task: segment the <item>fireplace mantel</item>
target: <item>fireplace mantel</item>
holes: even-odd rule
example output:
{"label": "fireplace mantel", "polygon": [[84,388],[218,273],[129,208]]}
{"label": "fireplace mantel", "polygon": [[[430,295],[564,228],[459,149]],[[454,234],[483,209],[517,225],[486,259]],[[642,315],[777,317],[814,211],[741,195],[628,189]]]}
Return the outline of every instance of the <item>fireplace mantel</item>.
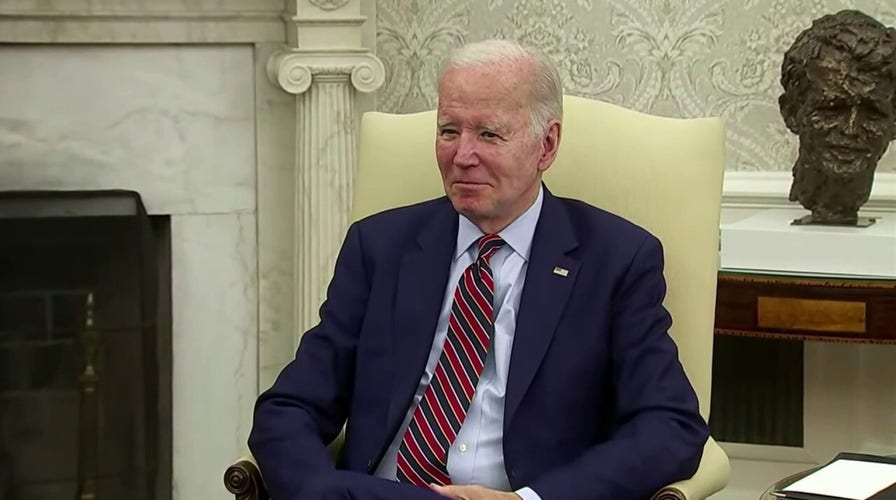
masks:
{"label": "fireplace mantel", "polygon": [[150,2],[103,0],[98,1],[78,0],[13,0],[0,4],[0,42],[13,43],[148,43],[245,43],[286,42],[283,0],[202,0],[184,1],[161,0]]}
{"label": "fireplace mantel", "polygon": [[[330,178],[350,178],[354,170],[354,124],[343,117],[358,116],[375,104],[371,93],[383,82],[382,65],[375,56],[375,0],[268,0],[13,0],[0,3],[0,190],[130,189],[140,193],[150,215],[170,215],[173,367],[173,500],[220,497],[220,476],[228,464],[245,453],[254,397],[268,386],[295,350],[297,337],[319,302],[346,225],[352,183],[330,183]],[[275,61],[300,60],[313,76],[309,86],[301,90],[281,84]],[[301,225],[308,212],[321,216],[326,223]],[[337,138],[317,145],[314,137]]]}

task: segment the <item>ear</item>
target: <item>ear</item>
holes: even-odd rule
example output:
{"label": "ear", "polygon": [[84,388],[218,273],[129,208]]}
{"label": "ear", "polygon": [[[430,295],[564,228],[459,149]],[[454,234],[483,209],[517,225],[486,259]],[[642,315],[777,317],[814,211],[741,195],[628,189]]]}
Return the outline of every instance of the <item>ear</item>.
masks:
{"label": "ear", "polygon": [[895,88],[893,96],[891,109],[893,113],[891,117],[892,134],[890,138],[890,142],[896,140],[896,90]]}
{"label": "ear", "polygon": [[789,95],[785,92],[779,96],[778,102],[781,114],[787,128],[795,134],[799,134],[799,128],[797,124],[797,115],[799,111],[799,105],[794,101],[793,96]]}
{"label": "ear", "polygon": [[559,147],[562,129],[562,123],[558,120],[554,119],[549,122],[546,133],[541,142],[541,151],[538,163],[538,170],[542,172],[546,171],[554,161]]}

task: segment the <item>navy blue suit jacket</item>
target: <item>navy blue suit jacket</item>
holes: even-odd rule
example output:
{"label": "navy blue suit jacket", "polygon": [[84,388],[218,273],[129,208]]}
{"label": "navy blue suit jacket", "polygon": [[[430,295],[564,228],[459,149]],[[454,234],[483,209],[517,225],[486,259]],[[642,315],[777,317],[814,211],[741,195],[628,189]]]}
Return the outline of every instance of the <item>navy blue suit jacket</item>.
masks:
{"label": "navy blue suit jacket", "polygon": [[[506,392],[503,447],[506,471],[512,487],[531,486],[544,500],[612,499],[643,500],[666,484],[692,476],[698,465],[709,430],[698,412],[697,398],[678,361],[676,347],[667,332],[672,320],[662,304],[665,293],[662,244],[648,232],[620,218],[578,201],[553,197],[547,190],[534,237],[515,333]],[[274,500],[319,499],[445,499],[426,489],[386,481],[370,476],[396,433],[412,399],[429,354],[456,244],[458,217],[449,200],[442,198],[373,215],[350,226],[321,311],[321,322],[304,335],[295,358],[257,402],[249,444]],[[346,439],[336,471],[324,446],[336,437],[347,418]],[[569,271],[565,276],[553,272],[557,266]]]}

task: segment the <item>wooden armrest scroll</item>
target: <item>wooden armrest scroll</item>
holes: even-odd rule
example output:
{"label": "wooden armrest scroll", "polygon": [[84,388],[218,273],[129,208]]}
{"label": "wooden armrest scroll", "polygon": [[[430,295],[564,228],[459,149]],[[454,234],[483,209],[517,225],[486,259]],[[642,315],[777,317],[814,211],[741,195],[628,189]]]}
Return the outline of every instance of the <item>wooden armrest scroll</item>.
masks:
{"label": "wooden armrest scroll", "polygon": [[687,500],[685,496],[681,491],[676,488],[672,487],[666,487],[661,490],[654,495],[650,500]]}
{"label": "wooden armrest scroll", "polygon": [[236,500],[271,500],[265,489],[261,475],[256,465],[250,461],[245,459],[238,461],[225,470],[224,481],[225,485],[228,490],[235,495]]}

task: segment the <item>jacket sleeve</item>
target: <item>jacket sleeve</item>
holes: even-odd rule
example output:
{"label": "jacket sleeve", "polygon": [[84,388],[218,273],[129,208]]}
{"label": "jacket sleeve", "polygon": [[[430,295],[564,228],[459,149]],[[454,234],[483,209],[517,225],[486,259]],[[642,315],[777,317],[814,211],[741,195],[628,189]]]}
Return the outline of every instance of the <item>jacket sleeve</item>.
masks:
{"label": "jacket sleeve", "polygon": [[578,500],[611,498],[615,500],[642,500],[648,498],[665,485],[692,476],[698,467],[703,447],[709,435],[707,426],[700,414],[696,395],[678,359],[676,347],[668,333],[672,318],[662,305],[666,289],[663,273],[663,254],[660,242],[651,236],[645,236],[633,257],[621,283],[614,295],[611,337],[611,355],[614,401],[613,431],[610,439],[591,448],[571,462],[554,470],[546,471],[529,486],[545,500]]}
{"label": "jacket sleeve", "polygon": [[325,478],[335,470],[326,447],[339,433],[346,420],[353,383],[356,349],[370,291],[370,279],[364,261],[364,251],[359,227],[356,223],[350,227],[336,262],[334,275],[329,285],[325,302],[320,308],[320,322],[304,334],[294,359],[281,372],[271,388],[260,395],[255,405],[253,426],[249,439],[249,447],[259,466],[269,493],[276,499],[306,498],[303,492],[320,487],[314,484],[315,478]]}

